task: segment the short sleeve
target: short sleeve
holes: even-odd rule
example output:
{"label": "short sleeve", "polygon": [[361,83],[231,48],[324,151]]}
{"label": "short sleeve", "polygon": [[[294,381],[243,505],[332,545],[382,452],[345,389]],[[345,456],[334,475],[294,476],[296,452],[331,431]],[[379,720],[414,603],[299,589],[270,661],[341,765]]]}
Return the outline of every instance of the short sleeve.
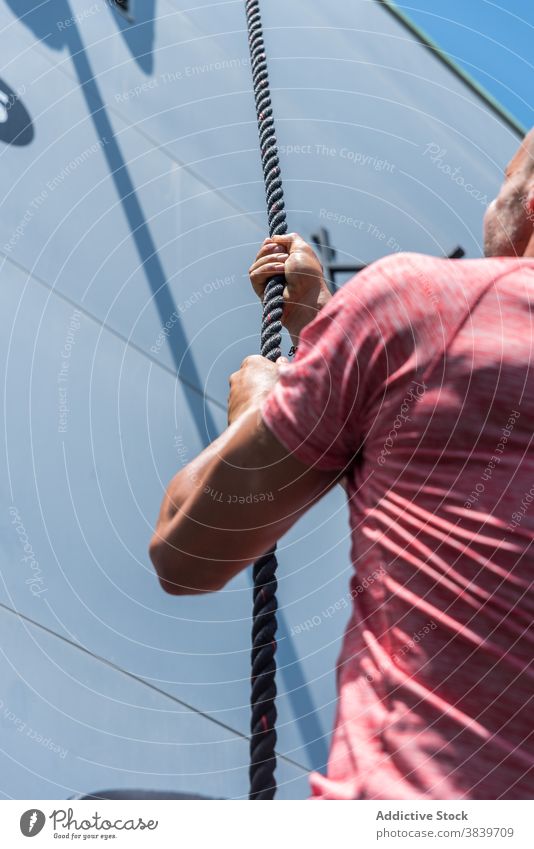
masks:
{"label": "short sleeve", "polygon": [[280,380],[263,405],[262,416],[267,427],[286,448],[305,464],[327,470],[343,470],[352,464],[365,436],[365,422],[370,400],[386,384],[388,368],[384,358],[385,342],[383,322],[378,323],[376,318],[391,295],[390,275],[381,271],[382,262],[372,265],[344,286],[301,334],[297,355],[292,363],[282,366]]}

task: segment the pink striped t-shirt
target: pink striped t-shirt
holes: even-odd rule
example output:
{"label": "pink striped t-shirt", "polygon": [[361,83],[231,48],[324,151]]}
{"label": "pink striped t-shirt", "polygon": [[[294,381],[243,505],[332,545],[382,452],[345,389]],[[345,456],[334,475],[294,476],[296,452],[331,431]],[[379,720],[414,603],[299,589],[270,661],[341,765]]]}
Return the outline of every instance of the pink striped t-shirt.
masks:
{"label": "pink striped t-shirt", "polygon": [[534,564],[532,545],[534,534],[534,371],[530,366],[533,351],[534,259],[441,260],[414,254],[399,254],[377,262],[349,282],[303,332],[295,362],[282,367],[281,379],[263,406],[263,418],[274,435],[305,464],[346,472],[354,570],[351,588],[353,610],[337,666],[338,709],[326,776],[316,772],[310,775],[313,799],[525,799],[534,797]]}

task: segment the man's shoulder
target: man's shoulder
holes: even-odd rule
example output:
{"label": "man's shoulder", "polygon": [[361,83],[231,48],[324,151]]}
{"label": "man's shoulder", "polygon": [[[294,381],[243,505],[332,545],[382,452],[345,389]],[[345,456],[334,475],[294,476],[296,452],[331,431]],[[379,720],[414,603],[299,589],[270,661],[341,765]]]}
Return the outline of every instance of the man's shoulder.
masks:
{"label": "man's shoulder", "polygon": [[[370,264],[347,284],[354,292],[358,292],[361,297],[371,296],[378,298],[392,294],[399,296],[407,295],[411,299],[419,294],[431,297],[433,292],[439,290],[463,288],[477,280],[491,280],[521,268],[521,264],[524,260],[503,257],[493,258],[461,259],[442,258],[414,252],[398,252],[384,257]],[[530,261],[534,268],[534,260]]]}
{"label": "man's shoulder", "polygon": [[372,274],[390,276],[409,279],[412,277],[416,278],[425,273],[434,273],[439,276],[444,275],[451,279],[460,279],[464,277],[472,277],[480,274],[497,277],[505,274],[523,270],[527,266],[534,267],[534,258],[514,257],[487,257],[463,259],[452,259],[445,257],[439,257],[413,252],[401,252],[388,255],[370,264],[365,270]]}
{"label": "man's shoulder", "polygon": [[452,316],[467,305],[475,292],[512,271],[517,264],[517,260],[503,258],[462,260],[435,257],[413,252],[403,252],[387,256],[372,263],[348,282],[339,293],[338,314],[348,321],[366,319],[370,325],[378,322],[383,333],[389,327],[399,330],[416,322],[427,324],[436,320],[442,322],[442,313]]}
{"label": "man's shoulder", "polygon": [[397,280],[409,280],[416,281],[426,274],[433,274],[439,277],[444,275],[452,279],[458,279],[464,276],[471,276],[480,271],[487,273],[500,273],[504,264],[518,261],[500,258],[452,259],[445,257],[437,257],[425,254],[413,252],[400,252],[388,255],[370,264],[365,271],[374,276],[391,278]]}
{"label": "man's shoulder", "polygon": [[361,291],[374,290],[379,291],[382,287],[385,291],[398,290],[406,286],[411,288],[419,283],[423,283],[427,275],[439,276],[450,271],[449,264],[456,261],[449,260],[412,252],[401,252],[385,256],[371,263],[354,277],[350,281],[347,285]]}
{"label": "man's shoulder", "polygon": [[400,301],[416,301],[422,295],[427,295],[439,287],[439,282],[446,276],[451,277],[450,264],[457,261],[438,258],[413,252],[400,252],[383,257],[373,262],[351,279],[344,287],[346,300],[377,308],[396,300],[398,306]]}

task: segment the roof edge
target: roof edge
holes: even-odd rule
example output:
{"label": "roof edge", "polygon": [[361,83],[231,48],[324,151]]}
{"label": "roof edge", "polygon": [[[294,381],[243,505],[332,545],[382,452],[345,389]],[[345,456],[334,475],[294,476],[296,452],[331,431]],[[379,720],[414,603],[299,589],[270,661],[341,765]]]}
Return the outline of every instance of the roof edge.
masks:
{"label": "roof edge", "polygon": [[521,137],[525,136],[527,131],[525,127],[482,86],[467,72],[463,69],[440,48],[438,44],[410,19],[408,15],[398,7],[390,0],[375,0],[381,5],[416,38],[419,43],[423,45],[479,97],[483,100],[498,117],[511,129]]}

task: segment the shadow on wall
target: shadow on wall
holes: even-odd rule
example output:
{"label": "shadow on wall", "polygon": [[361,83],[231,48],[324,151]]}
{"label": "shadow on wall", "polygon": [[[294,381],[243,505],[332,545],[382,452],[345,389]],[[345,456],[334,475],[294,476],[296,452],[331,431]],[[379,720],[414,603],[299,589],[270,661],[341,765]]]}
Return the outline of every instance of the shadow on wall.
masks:
{"label": "shadow on wall", "polygon": [[115,9],[112,13],[117,22],[130,53],[144,73],[148,75],[152,73],[154,63],[153,52],[155,37],[155,6],[156,0],[137,0],[134,4],[134,19],[130,20],[121,12]]}
{"label": "shadow on wall", "polygon": [[[118,144],[76,22],[74,12],[68,0],[48,0],[34,8],[33,0],[6,0],[7,4],[34,36],[54,50],[67,49],[70,54],[87,107],[100,140],[105,140],[101,146],[130,228],[131,234],[157,307],[162,325],[177,311],[161,262],[126,163]],[[304,747],[314,768],[323,768],[327,758],[327,743],[316,711],[313,697],[304,675],[287,627],[283,611],[279,611],[279,645],[280,675],[284,677],[287,695],[298,723]],[[133,56],[147,74],[152,67],[153,20],[155,0],[137,0],[135,10],[136,24],[141,14],[143,18],[138,27],[132,25],[117,11],[112,12],[123,32]],[[202,384],[182,324],[177,320],[168,339],[177,373],[201,390]],[[218,432],[210,410],[200,393],[187,393],[188,402],[203,444],[210,442]],[[72,21],[69,26],[59,27],[58,22]]]}
{"label": "shadow on wall", "polygon": [[[29,27],[33,35],[52,49],[58,50],[66,48],[69,52],[88,111],[101,143],[101,149],[106,159],[109,171],[122,205],[139,258],[152,292],[162,326],[178,311],[167,282],[166,275],[127,165],[115,136],[102,96],[76,22],[74,12],[68,0],[49,0],[35,8],[30,0],[5,0],[9,6],[25,26]],[[168,340],[177,374],[199,391],[203,386],[182,324],[176,320]],[[208,405],[200,405],[194,400],[187,394],[199,434],[205,445],[219,433]],[[71,20],[71,25],[59,29],[57,23]],[[143,0],[146,5],[154,8],[154,1]],[[121,16],[120,12],[112,13]]]}
{"label": "shadow on wall", "polygon": [[21,99],[24,92],[15,92],[4,80],[0,79],[0,142],[16,146],[24,146],[30,144],[34,137],[34,130],[31,118]]}
{"label": "shadow on wall", "polygon": [[[114,6],[114,0],[99,0],[98,4],[85,8],[85,15],[89,15],[91,9],[98,8],[98,14],[107,14],[110,23],[109,36],[114,32],[111,26],[115,26],[121,33],[132,57],[144,73],[148,75],[153,72],[154,56],[156,0],[136,0],[135,5],[135,18],[130,18]],[[50,49],[61,50],[66,46],[68,33],[76,24],[76,15],[84,14],[84,11],[76,13],[65,0],[48,0],[36,4],[30,0],[5,0],[7,5],[32,32],[36,38],[45,43]]]}

